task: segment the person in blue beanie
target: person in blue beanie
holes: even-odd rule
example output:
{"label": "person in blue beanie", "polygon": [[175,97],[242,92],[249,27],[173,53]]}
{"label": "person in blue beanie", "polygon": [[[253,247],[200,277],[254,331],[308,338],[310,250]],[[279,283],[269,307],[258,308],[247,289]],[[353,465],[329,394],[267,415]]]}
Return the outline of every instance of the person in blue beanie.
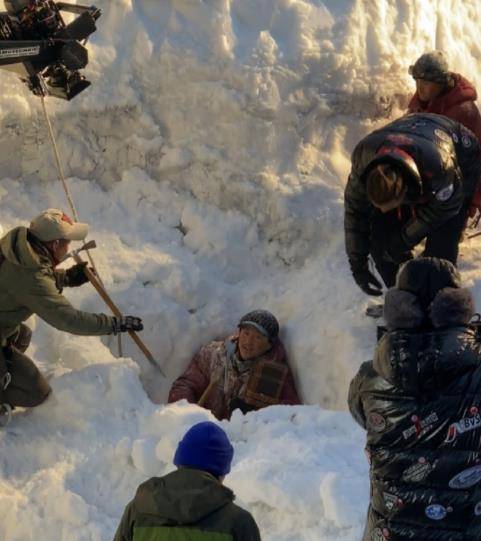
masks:
{"label": "person in blue beanie", "polygon": [[133,500],[127,505],[113,541],[208,541],[214,539],[218,541],[261,541],[258,525],[250,513],[233,503],[235,497],[233,491],[223,485],[224,478],[230,471],[234,450],[224,430],[213,422],[201,422],[190,428],[179,443],[173,461],[178,469],[162,477],[153,477],[139,486]]}

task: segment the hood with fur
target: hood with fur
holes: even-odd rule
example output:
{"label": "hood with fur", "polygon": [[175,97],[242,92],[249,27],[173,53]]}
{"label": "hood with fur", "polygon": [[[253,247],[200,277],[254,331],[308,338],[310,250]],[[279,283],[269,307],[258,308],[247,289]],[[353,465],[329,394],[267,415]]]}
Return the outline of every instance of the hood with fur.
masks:
{"label": "hood with fur", "polygon": [[[412,293],[393,288],[386,293],[384,315],[388,331],[380,341],[376,349],[373,361],[374,368],[382,377],[393,385],[413,394],[446,385],[456,376],[473,369],[479,365],[480,345],[476,340],[475,332],[467,326],[474,313],[473,299],[469,290],[462,288],[445,288],[439,291],[433,300],[427,312],[423,311],[417,297]],[[473,349],[478,352],[473,355]]]}

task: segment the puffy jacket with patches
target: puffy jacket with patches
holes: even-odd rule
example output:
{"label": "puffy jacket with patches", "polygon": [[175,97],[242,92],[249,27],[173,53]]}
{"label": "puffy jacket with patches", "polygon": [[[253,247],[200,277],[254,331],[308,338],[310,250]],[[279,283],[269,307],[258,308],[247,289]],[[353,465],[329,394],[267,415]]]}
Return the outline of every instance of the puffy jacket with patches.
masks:
{"label": "puffy jacket with patches", "polygon": [[261,541],[258,528],[251,514],[233,503],[235,497],[232,491],[207,472],[186,468],[182,468],[160,478],[152,478],[140,485],[134,498],[126,508],[113,541]]}
{"label": "puffy jacket with patches", "polygon": [[349,407],[354,418],[367,432],[367,450],[370,461],[371,499],[363,541],[388,541],[473,541],[481,538],[481,348],[474,331],[466,325],[470,315],[463,313],[462,290],[443,290],[435,297],[436,327],[427,329],[408,328],[410,304],[397,297],[394,311],[405,328],[389,330],[378,343],[373,362],[364,363],[351,383],[349,394]]}
{"label": "puffy jacket with patches", "polygon": [[475,134],[479,141],[481,141],[481,115],[475,103],[477,99],[477,93],[475,87],[460,74],[452,73],[455,83],[453,88],[432,100],[428,102],[421,102],[417,92],[413,96],[408,106],[408,112],[413,113],[422,112],[439,114],[461,123]]}
{"label": "puffy jacket with patches", "polygon": [[255,364],[266,360],[282,364],[288,368],[287,377],[280,395],[279,404],[290,405],[297,405],[301,403],[295,387],[294,379],[288,365],[287,355],[282,343],[278,338],[267,353],[253,361],[248,362],[249,367],[240,374],[230,360],[237,347],[237,336],[233,335],[225,340],[212,342],[201,348],[198,353],[194,356],[186,370],[173,384],[169,394],[169,403],[184,399],[192,403],[197,403],[213,378],[219,377],[219,382],[212,391],[204,405],[204,407],[212,412],[219,420],[229,418],[231,414],[230,405],[232,400],[239,399],[243,400],[252,370]]}
{"label": "puffy jacket with patches", "polygon": [[[420,173],[422,186],[414,185],[414,180],[408,177],[406,201],[413,210],[413,218],[402,227],[401,235],[407,246],[414,247],[431,232],[458,213],[465,202],[471,199],[480,176],[481,153],[478,141],[474,134],[459,123],[442,116],[428,113],[407,115],[371,133],[358,143],[352,154],[352,167],[345,190],[345,239],[347,256],[351,261],[367,257],[370,249],[370,219],[375,209],[368,199],[366,192],[366,174],[372,161],[379,157],[378,152],[382,147],[387,148],[393,147],[400,148],[412,157]],[[449,197],[444,197],[447,188],[451,192]],[[423,190],[420,197],[417,193],[419,189]]]}
{"label": "puffy jacket with patches", "polygon": [[0,346],[4,346],[8,338],[16,334],[21,323],[35,314],[57,329],[80,335],[104,335],[112,332],[112,318],[104,314],[93,314],[75,309],[61,293],[65,275],[64,270],[56,271],[48,254],[34,249],[27,237],[28,229],[24,227],[18,227],[6,234],[0,241],[0,253],[3,259],[0,268]]}

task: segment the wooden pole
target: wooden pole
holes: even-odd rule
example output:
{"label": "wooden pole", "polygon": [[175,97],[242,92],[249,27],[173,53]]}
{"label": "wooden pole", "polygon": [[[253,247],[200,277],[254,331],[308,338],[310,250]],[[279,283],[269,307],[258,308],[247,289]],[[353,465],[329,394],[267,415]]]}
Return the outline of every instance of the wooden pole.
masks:
{"label": "wooden pole", "polygon": [[[85,273],[88,279],[103,300],[117,318],[123,317],[120,311],[92,271],[87,266],[85,269]],[[162,369],[146,346],[134,330],[128,330],[129,335],[150,363],[159,370],[163,377],[166,377]],[[76,263],[82,263],[84,262],[78,254],[73,254],[73,257]]]}
{"label": "wooden pole", "polygon": [[222,375],[218,375],[214,377],[210,380],[209,384],[201,396],[197,404],[198,405],[202,407],[204,407],[204,405],[210,397],[214,389],[218,384],[220,381],[222,377]]}

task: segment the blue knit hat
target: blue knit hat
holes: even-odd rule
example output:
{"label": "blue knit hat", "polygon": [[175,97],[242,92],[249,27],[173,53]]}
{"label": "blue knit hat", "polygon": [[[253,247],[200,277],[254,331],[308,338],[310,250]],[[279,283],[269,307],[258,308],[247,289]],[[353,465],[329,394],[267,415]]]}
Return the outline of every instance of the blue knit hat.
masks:
{"label": "blue knit hat", "polygon": [[178,467],[183,466],[206,471],[217,477],[222,477],[230,472],[234,450],[224,430],[212,422],[201,422],[190,428],[179,443],[174,458],[174,464]]}

